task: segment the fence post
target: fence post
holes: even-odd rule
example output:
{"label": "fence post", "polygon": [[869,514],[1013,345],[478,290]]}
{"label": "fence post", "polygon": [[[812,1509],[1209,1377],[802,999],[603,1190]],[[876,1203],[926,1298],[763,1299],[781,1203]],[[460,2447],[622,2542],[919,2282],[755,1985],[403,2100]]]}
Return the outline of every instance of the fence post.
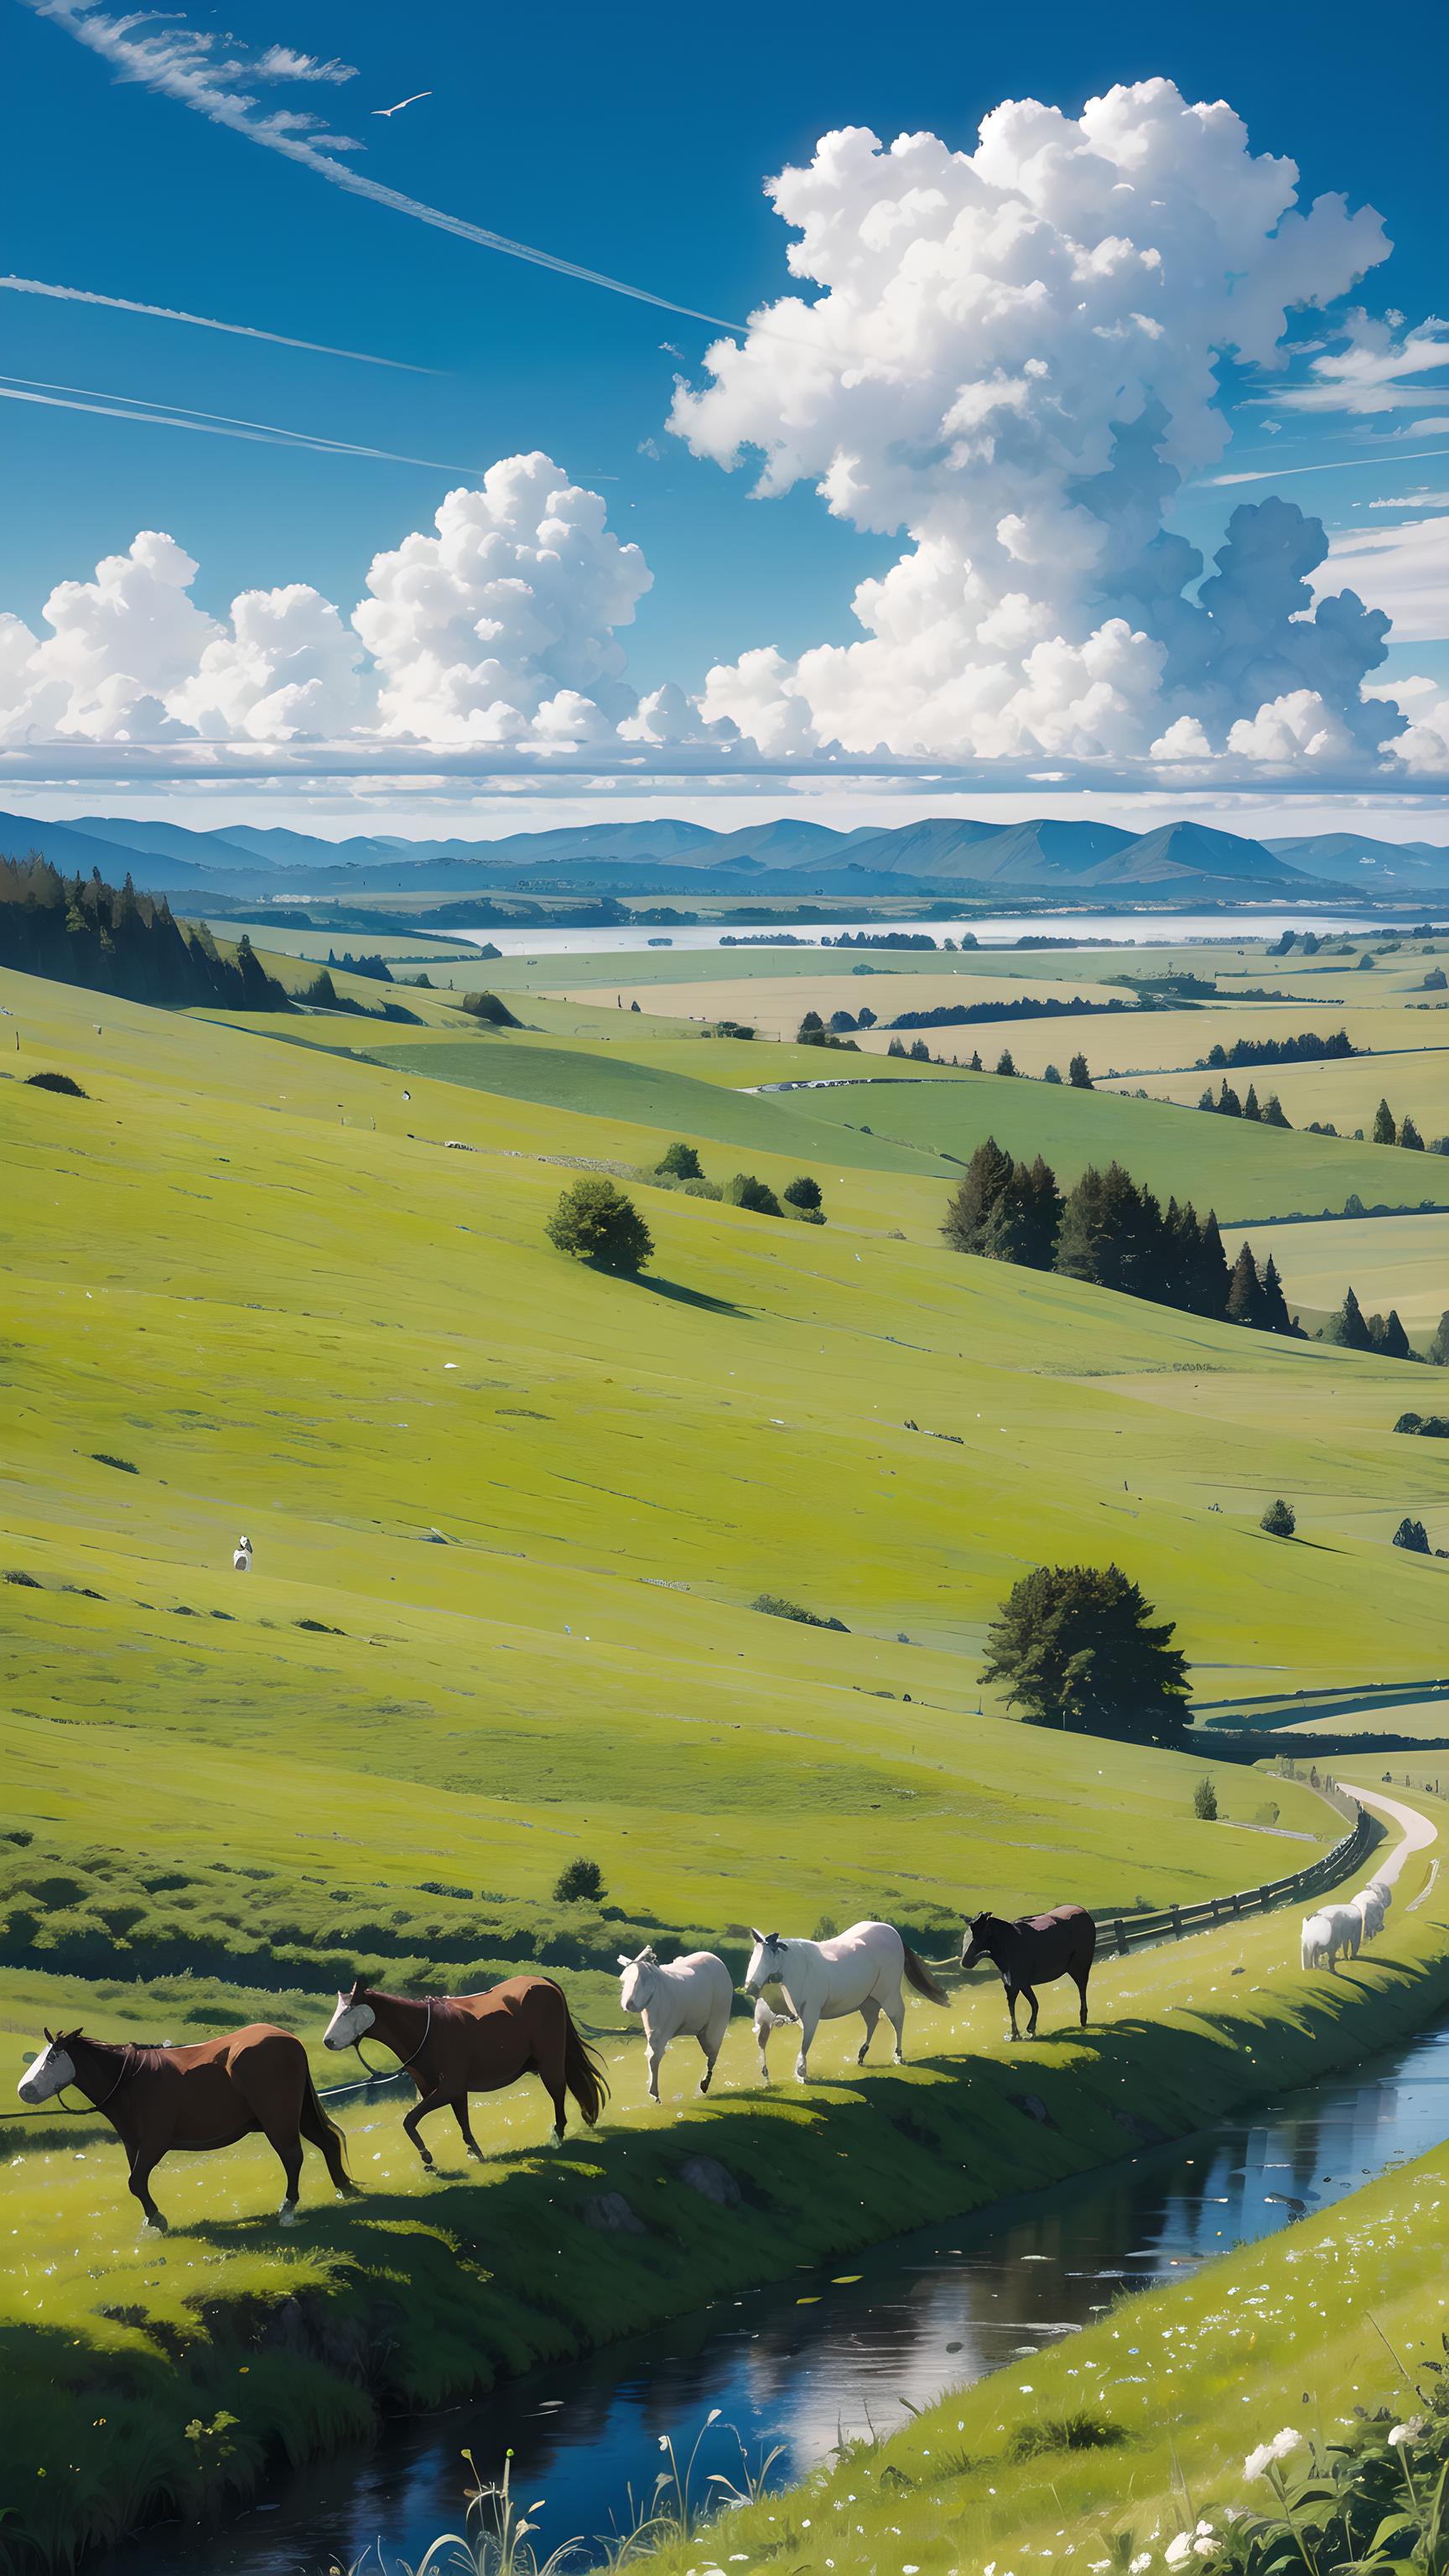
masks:
{"label": "fence post", "polygon": [[1174,1904],[1171,1909],[1172,1930],[1174,1938],[1180,1941],[1182,1937],[1181,1909],[1179,1904]]}
{"label": "fence post", "polygon": [[1117,1951],[1118,1955],[1127,1955],[1128,1944],[1123,1922],[1120,1918],[1115,1918],[1114,1925]]}

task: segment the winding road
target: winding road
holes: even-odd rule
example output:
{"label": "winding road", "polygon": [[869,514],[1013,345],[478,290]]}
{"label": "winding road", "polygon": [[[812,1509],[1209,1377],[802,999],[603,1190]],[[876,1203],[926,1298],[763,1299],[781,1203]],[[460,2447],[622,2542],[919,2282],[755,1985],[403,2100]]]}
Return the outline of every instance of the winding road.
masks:
{"label": "winding road", "polygon": [[1383,1795],[1379,1792],[1343,1781],[1340,1786],[1347,1792],[1397,1825],[1401,1833],[1400,1841],[1373,1872],[1376,1879],[1391,1883],[1397,1879],[1406,1861],[1415,1853],[1435,1843],[1439,1838],[1437,1826],[1426,1816],[1400,1801]]}

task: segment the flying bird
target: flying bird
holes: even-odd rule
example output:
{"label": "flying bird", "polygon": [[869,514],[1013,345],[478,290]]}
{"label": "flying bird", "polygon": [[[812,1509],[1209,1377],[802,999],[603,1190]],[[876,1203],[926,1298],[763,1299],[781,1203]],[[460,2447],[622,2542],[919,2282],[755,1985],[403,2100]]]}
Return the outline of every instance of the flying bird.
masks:
{"label": "flying bird", "polygon": [[391,117],[407,106],[433,95],[431,91],[413,94],[389,107],[372,111],[373,115]]}

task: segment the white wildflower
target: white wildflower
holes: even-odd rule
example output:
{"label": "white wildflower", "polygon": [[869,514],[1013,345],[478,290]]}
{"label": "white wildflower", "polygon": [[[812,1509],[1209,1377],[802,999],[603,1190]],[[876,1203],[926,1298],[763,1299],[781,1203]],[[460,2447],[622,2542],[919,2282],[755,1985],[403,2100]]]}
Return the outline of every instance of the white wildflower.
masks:
{"label": "white wildflower", "polygon": [[1169,2568],[1176,2569],[1181,2567],[1192,2552],[1192,2536],[1186,2533],[1179,2533],[1167,2546],[1163,2552],[1164,2562]]}
{"label": "white wildflower", "polygon": [[1412,2445],[1421,2439],[1425,2428],[1425,2419],[1420,2415],[1393,2426],[1388,2435],[1389,2446],[1395,2447]]}

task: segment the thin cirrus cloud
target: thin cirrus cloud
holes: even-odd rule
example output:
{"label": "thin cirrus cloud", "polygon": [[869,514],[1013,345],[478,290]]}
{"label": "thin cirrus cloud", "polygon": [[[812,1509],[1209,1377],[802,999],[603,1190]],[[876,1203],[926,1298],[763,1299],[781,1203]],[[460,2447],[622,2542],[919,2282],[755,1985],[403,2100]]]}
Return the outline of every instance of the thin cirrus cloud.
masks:
{"label": "thin cirrus cloud", "polygon": [[399,463],[447,473],[470,474],[476,469],[441,461],[425,459],[232,416],[218,415],[177,404],[165,406],[99,389],[0,375],[0,399],[133,421],[137,424],[195,431],[320,454]]}
{"label": "thin cirrus cloud", "polygon": [[285,335],[257,326],[244,325],[132,299],[14,275],[0,276],[0,289],[56,301],[75,303],[197,327],[280,346],[379,366],[430,375],[440,372],[386,357]]}
{"label": "thin cirrus cloud", "polygon": [[318,61],[276,46],[250,61],[218,52],[219,39],[174,20],[161,21],[157,33],[138,34],[139,16],[112,17],[87,0],[24,0],[26,5],[112,65],[119,79],[167,96],[249,141],[303,166],[341,189],[465,241],[726,331],[743,327],[450,214],[376,181],[334,156],[362,149],[354,138],[325,131],[324,121],[303,110],[277,109],[257,116],[257,101],[243,84],[288,79],[340,82],[353,76],[351,66]]}
{"label": "thin cirrus cloud", "polygon": [[1379,456],[1364,456],[1293,466],[1270,465],[1262,468],[1221,474],[1202,478],[1208,489],[1270,481],[1275,483],[1290,475],[1330,472],[1346,472],[1371,466],[1381,467],[1387,460],[1396,466],[1410,462],[1443,457],[1449,449],[1440,448],[1407,451],[1388,460]]}

